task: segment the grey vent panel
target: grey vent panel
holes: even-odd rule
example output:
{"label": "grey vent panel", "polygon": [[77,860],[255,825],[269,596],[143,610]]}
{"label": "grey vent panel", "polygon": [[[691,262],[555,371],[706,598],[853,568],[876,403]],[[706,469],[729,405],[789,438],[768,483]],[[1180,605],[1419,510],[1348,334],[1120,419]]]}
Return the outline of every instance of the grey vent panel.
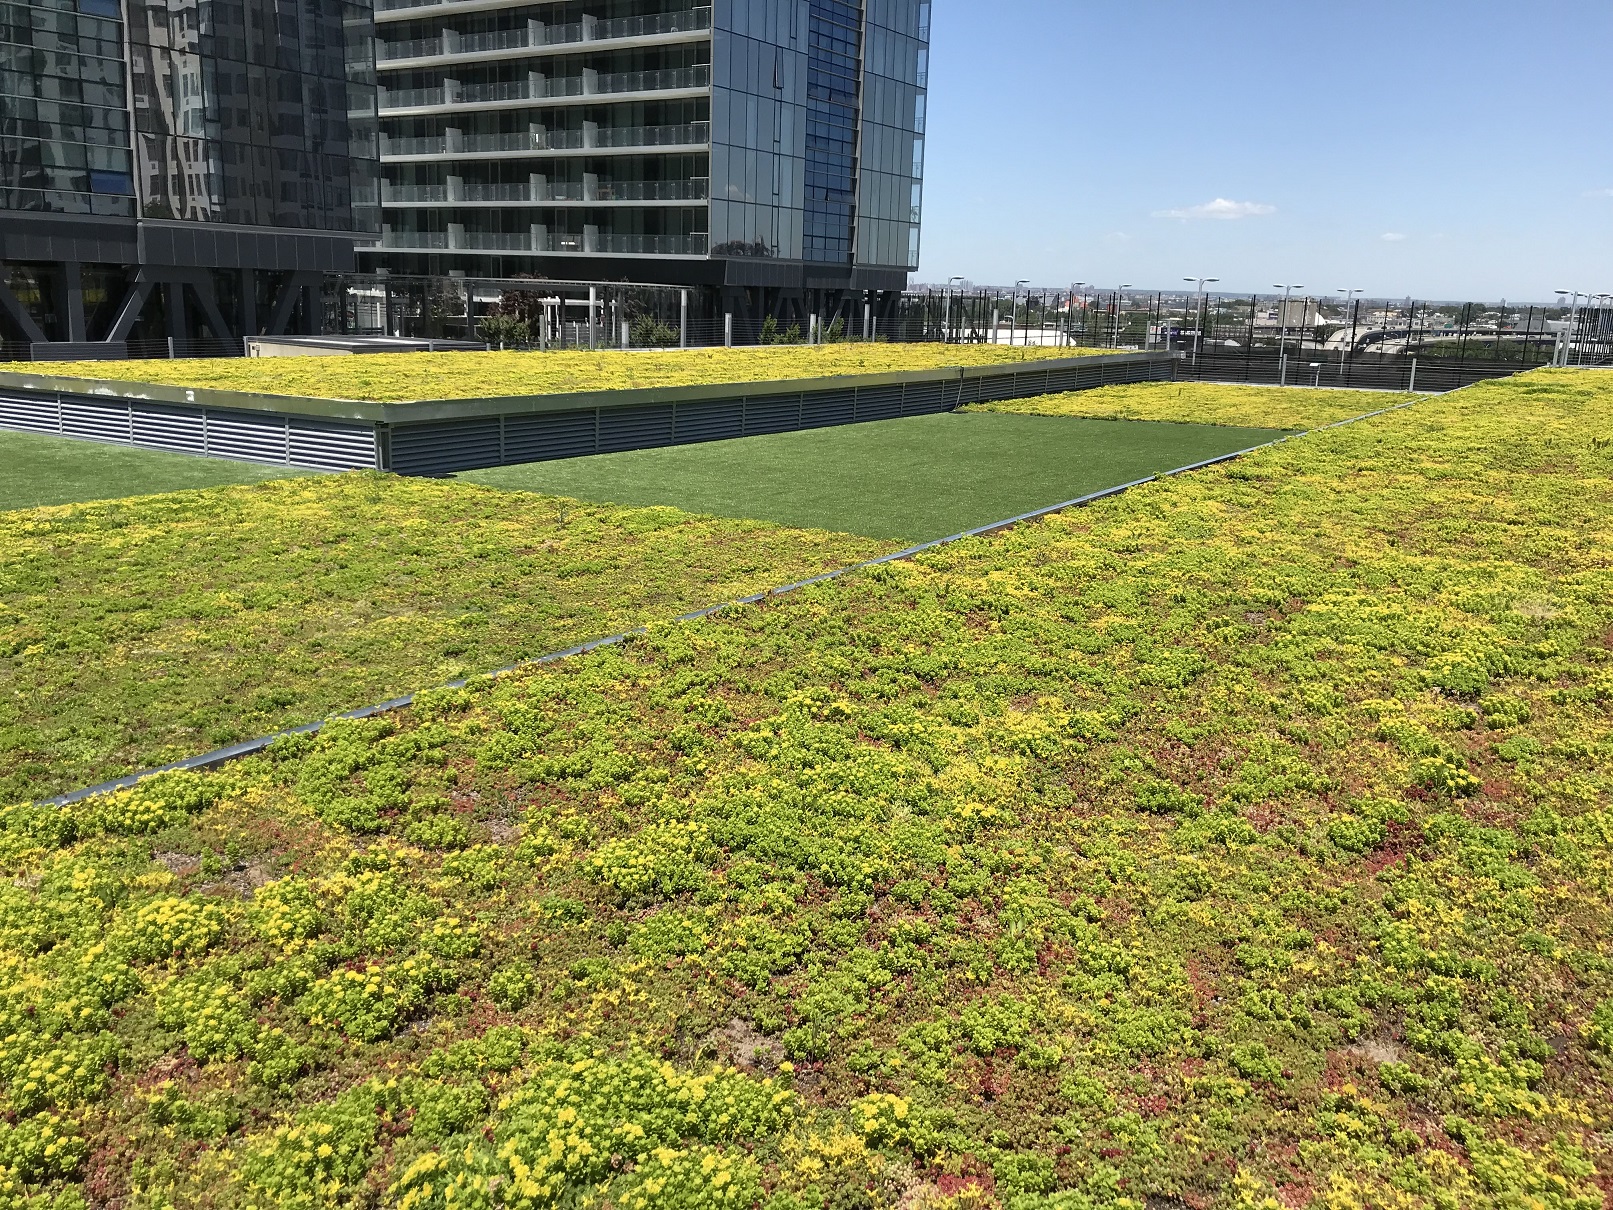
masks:
{"label": "grey vent panel", "polygon": [[575,457],[595,453],[598,419],[595,410],[588,410],[534,415],[505,417],[504,458],[508,464]]}
{"label": "grey vent panel", "polygon": [[1048,369],[1027,368],[1024,364],[978,368],[948,377],[856,387],[826,386],[821,390],[611,407],[589,407],[563,412],[480,415],[392,425],[291,413],[263,412],[16,388],[0,393],[0,429],[51,434],[193,454],[335,471],[381,466],[403,474],[438,475],[469,469],[856,423],[943,412],[968,403],[1085,389],[1111,383],[1173,379],[1175,359],[1155,354],[1122,359],[1094,358],[1091,363]]}
{"label": "grey vent panel", "polygon": [[744,409],[744,429],[746,436],[794,431],[801,428],[802,397],[798,395],[746,398]]}
{"label": "grey vent panel", "polygon": [[745,411],[743,401],[724,400],[701,403],[679,404],[676,410],[674,438],[677,443],[694,443],[735,438],[745,435]]}
{"label": "grey vent panel", "polygon": [[391,436],[392,469],[405,475],[442,475],[456,471],[502,464],[501,422],[498,417],[395,426]]}
{"label": "grey vent panel", "polygon": [[669,445],[673,442],[673,406],[668,404],[637,407],[600,409],[598,453],[615,452]]}

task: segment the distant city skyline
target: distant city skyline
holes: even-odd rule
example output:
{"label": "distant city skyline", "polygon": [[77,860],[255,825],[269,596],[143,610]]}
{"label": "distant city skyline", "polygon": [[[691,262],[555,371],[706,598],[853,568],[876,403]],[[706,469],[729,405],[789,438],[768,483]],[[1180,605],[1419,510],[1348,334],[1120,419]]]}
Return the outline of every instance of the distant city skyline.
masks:
{"label": "distant city skyline", "polygon": [[1453,20],[1448,6],[1363,0],[1345,15],[1321,6],[1281,10],[1243,0],[1200,5],[1164,0],[1103,7],[1052,0],[1013,0],[989,6],[938,0],[934,24],[923,246],[915,281],[944,283],[953,275],[1006,286],[1027,277],[1039,290],[1087,280],[1107,292],[1126,282],[1140,291],[1181,292],[1185,275],[1219,277],[1218,294],[1271,293],[1275,282],[1300,284],[1313,297],[1359,288],[1367,298],[1554,304],[1556,288],[1613,292],[1613,138],[1602,119],[1613,100],[1605,49],[1613,43],[1613,6],[1584,0],[1543,0],[1521,18],[1517,6],[1474,0]]}

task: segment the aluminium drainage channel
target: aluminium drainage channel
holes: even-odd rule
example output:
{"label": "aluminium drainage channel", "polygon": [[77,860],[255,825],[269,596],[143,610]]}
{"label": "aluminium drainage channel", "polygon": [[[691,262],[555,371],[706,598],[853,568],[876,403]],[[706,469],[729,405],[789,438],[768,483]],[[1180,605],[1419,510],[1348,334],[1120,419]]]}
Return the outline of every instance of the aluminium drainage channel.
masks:
{"label": "aluminium drainage channel", "polygon": [[[1210,458],[912,546],[905,549],[737,599],[678,615],[673,622],[695,621],[741,605],[755,604],[862,570],[900,560],[965,539],[990,534],[1069,509],[1081,507],[1149,483],[1202,469],[1318,432],[1350,424],[1413,406],[1417,399]],[[64,806],[90,797],[132,787],[145,779],[164,772],[212,769],[230,761],[261,752],[277,740],[294,735],[318,733],[329,721],[363,719],[412,706],[418,694],[413,693],[264,736],[247,740],[160,767],[144,770],[93,786],[39,800],[37,806]],[[647,626],[639,626],[448,683],[442,689],[464,688],[474,679],[491,678],[577,656],[647,633]]]}

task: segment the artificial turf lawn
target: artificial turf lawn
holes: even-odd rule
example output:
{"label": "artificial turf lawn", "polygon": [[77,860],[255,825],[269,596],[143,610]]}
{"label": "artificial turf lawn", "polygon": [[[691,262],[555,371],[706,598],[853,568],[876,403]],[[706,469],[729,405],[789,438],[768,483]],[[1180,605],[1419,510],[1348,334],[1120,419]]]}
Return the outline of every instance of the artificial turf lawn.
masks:
{"label": "artificial turf lawn", "polygon": [[667,504],[694,512],[750,518],[915,542],[947,535],[1270,440],[1282,433],[1266,429],[979,414],[936,415],[465,472],[459,477],[483,484],[624,504]]}
{"label": "artificial turf lawn", "polygon": [[1119,386],[970,405],[963,411],[1128,420],[1165,421],[1237,426],[1259,426],[1306,430],[1413,401],[1420,396],[1404,393],[1172,381]]}
{"label": "artificial turf lawn", "polygon": [[440,481],[349,473],[0,514],[0,802],[66,791],[529,657],[868,558],[894,546],[865,538],[789,531],[761,523],[694,517],[669,509],[606,508]]}
{"label": "artificial turf lawn", "polygon": [[248,484],[314,472],[230,460],[207,458],[35,434],[0,431],[0,511],[236,484]]}
{"label": "artificial turf lawn", "polygon": [[36,1206],[442,1210],[822,1210],[1602,1210],[1613,1169],[1613,450],[1607,443],[1613,373],[1552,371],[1481,385],[1030,524],[513,676],[427,697],[414,709],[284,742],[260,758],[55,810],[0,811],[0,1194]]}
{"label": "artificial turf lawn", "polygon": [[157,384],[293,396],[388,402],[491,397],[866,374],[956,366],[989,365],[1098,354],[1109,351],[983,345],[850,343],[834,345],[668,351],[603,351],[414,353],[353,356],[108,362],[0,363],[0,372]]}

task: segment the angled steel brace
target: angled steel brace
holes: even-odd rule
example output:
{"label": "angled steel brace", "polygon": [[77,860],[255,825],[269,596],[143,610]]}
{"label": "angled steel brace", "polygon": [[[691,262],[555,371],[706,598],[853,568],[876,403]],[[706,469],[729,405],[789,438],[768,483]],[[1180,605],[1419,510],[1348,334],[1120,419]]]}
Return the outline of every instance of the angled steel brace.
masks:
{"label": "angled steel brace", "polygon": [[26,339],[33,343],[42,343],[47,341],[47,337],[29,312],[11,290],[3,274],[0,274],[0,306],[22,330]]}

